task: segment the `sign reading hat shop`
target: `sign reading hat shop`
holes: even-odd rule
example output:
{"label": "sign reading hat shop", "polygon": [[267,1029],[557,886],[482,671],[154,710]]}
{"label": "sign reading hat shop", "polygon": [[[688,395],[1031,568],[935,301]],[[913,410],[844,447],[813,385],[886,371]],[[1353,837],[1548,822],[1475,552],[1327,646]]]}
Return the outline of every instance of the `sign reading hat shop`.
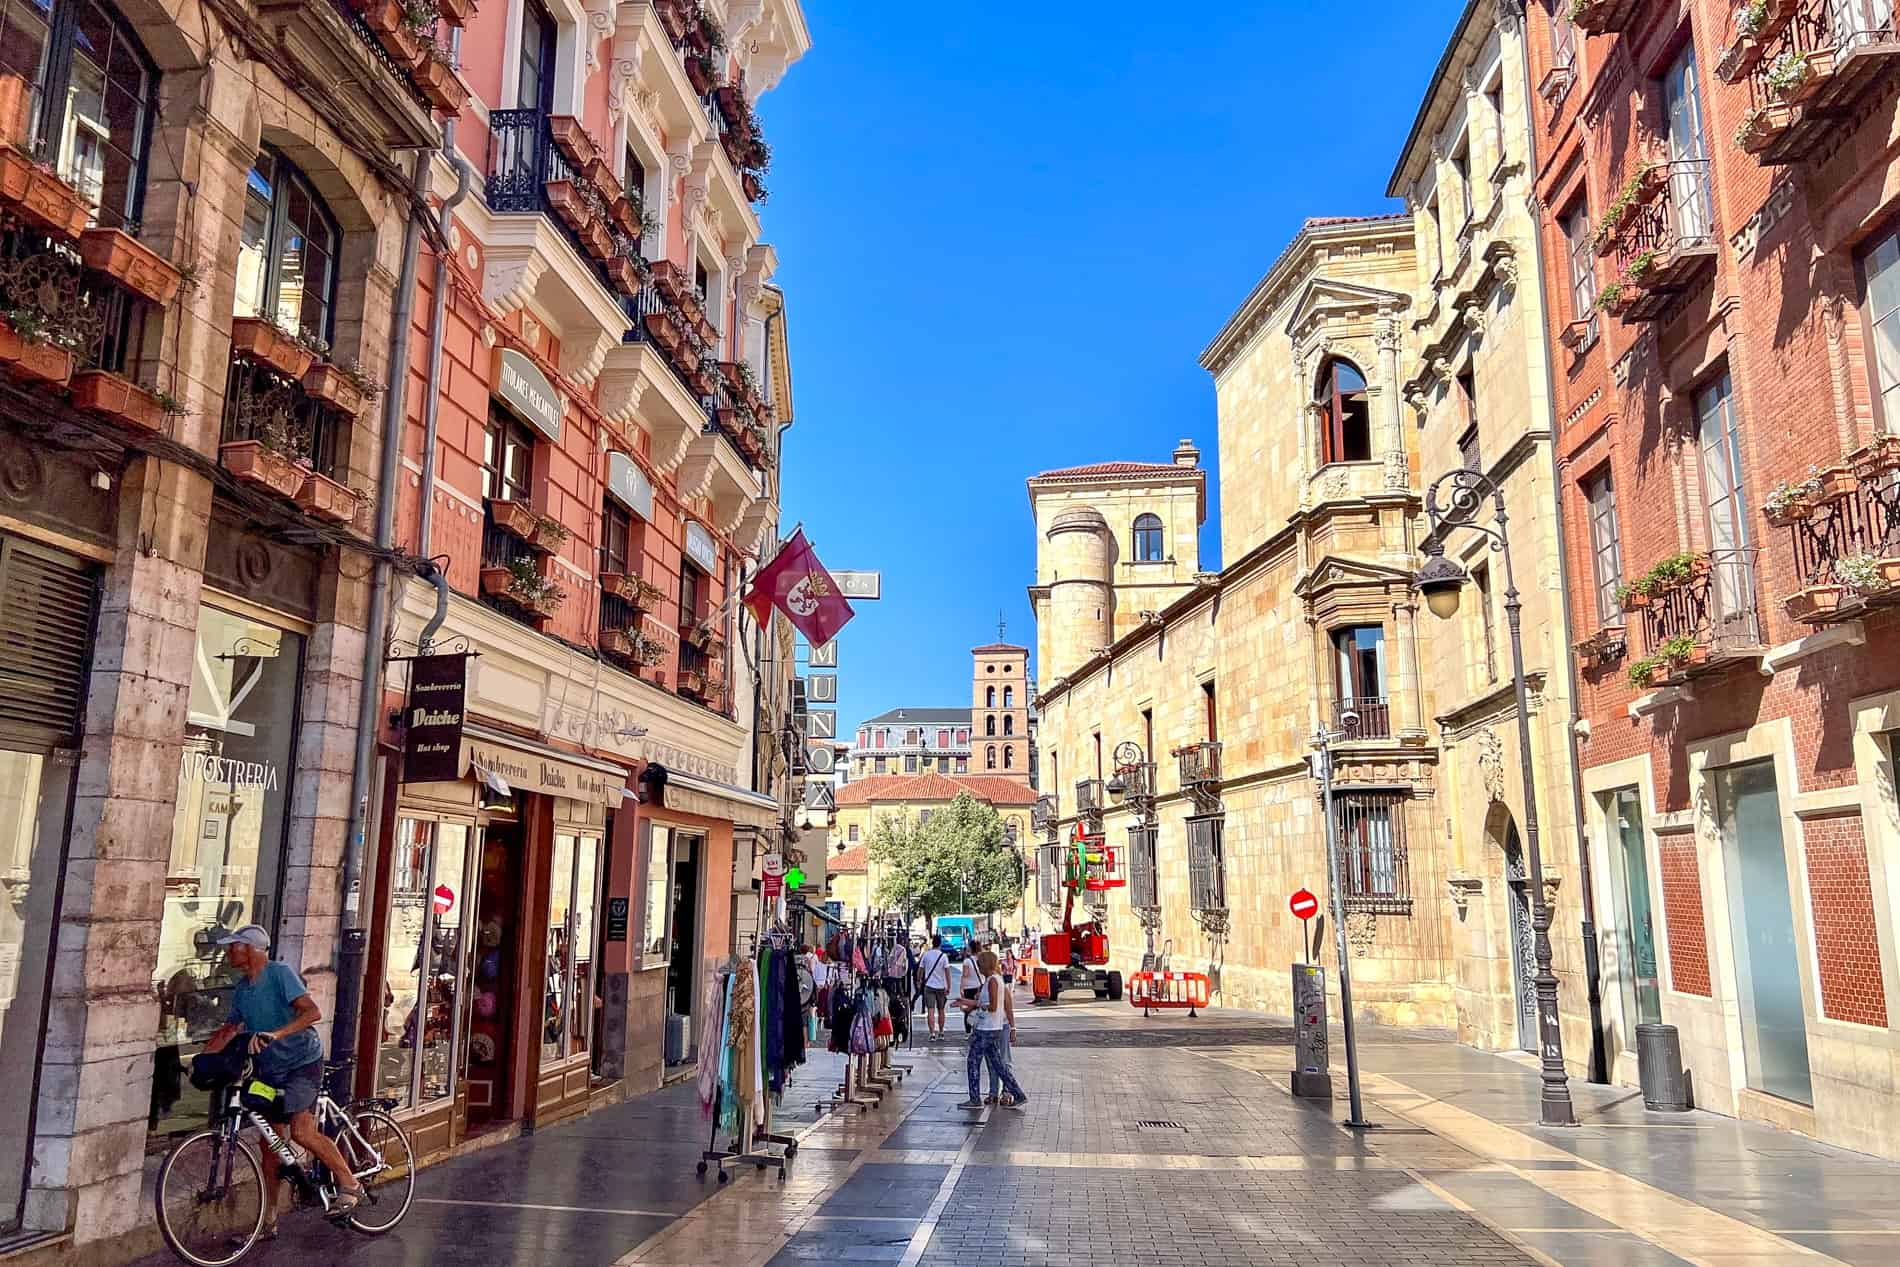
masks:
{"label": "sign reading hat shop", "polygon": [[472,738],[465,737],[461,749],[465,769],[471,770],[492,788],[499,784],[501,789],[530,791],[614,807],[620,803],[624,790],[624,775],[614,776],[570,762]]}
{"label": "sign reading hat shop", "polygon": [[710,532],[701,524],[689,520],[686,525],[685,552],[697,564],[708,573],[715,573],[717,557],[715,542]]}
{"label": "sign reading hat shop", "polygon": [[560,395],[542,372],[527,356],[513,349],[497,347],[493,379],[495,394],[539,433],[552,442],[559,443],[562,427],[562,405]]}
{"label": "sign reading hat shop", "polygon": [[608,456],[608,492],[631,512],[645,520],[651,521],[653,517],[654,491],[648,479],[628,455],[618,451],[611,451]]}
{"label": "sign reading hat shop", "polygon": [[461,749],[466,710],[467,657],[459,653],[418,657],[410,661],[410,681],[408,705],[405,715],[403,782],[450,782],[461,778]]}

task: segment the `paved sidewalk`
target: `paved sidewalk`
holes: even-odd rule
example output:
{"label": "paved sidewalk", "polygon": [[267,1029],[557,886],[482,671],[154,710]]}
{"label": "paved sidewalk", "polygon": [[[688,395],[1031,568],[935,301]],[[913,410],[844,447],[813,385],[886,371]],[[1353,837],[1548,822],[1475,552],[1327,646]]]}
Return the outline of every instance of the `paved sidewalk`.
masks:
{"label": "paved sidewalk", "polygon": [[708,1131],[687,1084],[423,1172],[416,1210],[394,1235],[373,1241],[305,1216],[286,1216],[284,1238],[248,1261],[271,1264],[692,1265],[696,1267],[791,1267],[818,1262],[916,1267],[1072,1267],[1079,1262],[1128,1267],[1401,1267],[1557,1263],[1580,1267],[1697,1263],[1742,1267],[1900,1262],[1900,1167],[1707,1114],[1649,1115],[1629,1090],[1572,1085],[1583,1127],[1562,1133],[1535,1127],[1536,1068],[1431,1038],[1375,1031],[1362,1038],[1373,1132],[1355,1135],[1338,1124],[1345,1106],[1295,1102],[1285,1090],[1291,1056],[1285,1024],[1230,1010],[1144,1019],[1124,1005],[1066,1003],[1053,1010],[1022,1008],[1016,1065],[1031,1098],[1024,1110],[963,1111],[962,1041],[899,1053],[913,1073],[875,1108],[819,1116],[814,1103],[835,1084],[841,1059],[821,1053],[795,1076],[778,1121],[802,1140],[787,1178],[742,1167],[727,1186],[693,1174]]}

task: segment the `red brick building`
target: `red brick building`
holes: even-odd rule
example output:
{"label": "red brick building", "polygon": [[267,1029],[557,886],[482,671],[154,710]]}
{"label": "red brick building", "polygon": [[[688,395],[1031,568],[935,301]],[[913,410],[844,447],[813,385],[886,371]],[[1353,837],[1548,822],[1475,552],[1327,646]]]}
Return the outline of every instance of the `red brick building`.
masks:
{"label": "red brick building", "polygon": [[1900,493],[1884,404],[1900,389],[1899,78],[1892,0],[1765,0],[1738,8],[1716,0],[1530,0],[1527,16],[1538,109],[1538,181],[1571,606],[1583,670],[1580,747],[1586,818],[1597,867],[1605,1016],[1619,1082],[1635,1079],[1633,1026],[1644,1021],[1675,1025],[1702,1107],[1781,1123],[1854,1148],[1900,1156],[1894,876],[1898,874],[1893,733],[1900,725],[1900,663],[1893,655],[1900,562]]}

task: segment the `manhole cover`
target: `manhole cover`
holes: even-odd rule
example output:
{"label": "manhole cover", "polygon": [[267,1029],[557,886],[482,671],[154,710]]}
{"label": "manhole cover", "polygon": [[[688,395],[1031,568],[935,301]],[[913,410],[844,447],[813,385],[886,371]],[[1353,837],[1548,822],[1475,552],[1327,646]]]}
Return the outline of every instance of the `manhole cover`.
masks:
{"label": "manhole cover", "polygon": [[1166,1130],[1182,1130],[1186,1129],[1179,1123],[1171,1120],[1138,1120],[1136,1124],[1138,1129]]}

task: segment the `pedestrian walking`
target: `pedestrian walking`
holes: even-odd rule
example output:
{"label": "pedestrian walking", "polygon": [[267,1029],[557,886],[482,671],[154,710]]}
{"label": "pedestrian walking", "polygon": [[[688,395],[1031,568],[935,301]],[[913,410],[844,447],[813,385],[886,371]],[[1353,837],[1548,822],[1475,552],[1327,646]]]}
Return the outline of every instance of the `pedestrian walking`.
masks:
{"label": "pedestrian walking", "polygon": [[987,1064],[1009,1095],[1005,1107],[1020,1109],[1028,1098],[1017,1081],[1003,1053],[1002,1036],[1006,1021],[1007,998],[994,951],[986,950],[974,957],[981,981],[975,998],[959,1000],[958,1004],[974,1021],[966,1065],[968,1099],[958,1106],[963,1109],[981,1109],[980,1065]]}
{"label": "pedestrian walking", "polygon": [[944,1035],[947,999],[951,980],[951,965],[948,953],[943,949],[941,933],[932,936],[930,948],[924,951],[919,960],[928,1034],[931,1041],[940,1041]]}
{"label": "pedestrian walking", "polygon": [[[1012,1046],[1015,1020],[1013,996],[1015,991],[1006,972],[1002,978],[1002,992],[1005,1023],[1000,1033],[1000,1051],[1002,1064],[1006,1068],[1012,1064],[1013,1056]],[[991,1065],[988,1077],[988,1095],[985,1103],[994,1104],[1000,1103],[1005,1107],[1011,1107],[1015,1101],[1007,1094],[1003,1093],[996,1066]]]}
{"label": "pedestrian walking", "polygon": [[[983,951],[982,944],[973,938],[963,954],[959,986],[960,999],[967,1002],[974,999],[982,983],[982,977],[978,965],[978,959]],[[964,1025],[966,1034],[973,1031],[973,1023],[970,1011],[967,1007],[964,1011]]]}

